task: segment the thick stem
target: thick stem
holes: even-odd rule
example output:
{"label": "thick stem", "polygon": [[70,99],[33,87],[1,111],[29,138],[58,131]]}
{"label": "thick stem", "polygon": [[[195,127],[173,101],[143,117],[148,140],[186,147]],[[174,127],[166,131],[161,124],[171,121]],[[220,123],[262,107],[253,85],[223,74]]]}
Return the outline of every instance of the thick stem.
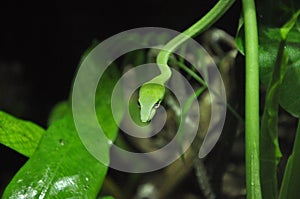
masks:
{"label": "thick stem", "polygon": [[246,66],[246,86],[245,93],[246,91],[245,114],[245,128],[246,134],[245,138],[246,146],[246,179],[247,195],[247,199],[262,199],[260,180],[260,174],[259,151],[259,112],[259,74],[258,51],[258,41],[257,22],[256,15],[255,4],[254,0],[242,0],[243,6],[244,21],[245,31],[245,44]]}

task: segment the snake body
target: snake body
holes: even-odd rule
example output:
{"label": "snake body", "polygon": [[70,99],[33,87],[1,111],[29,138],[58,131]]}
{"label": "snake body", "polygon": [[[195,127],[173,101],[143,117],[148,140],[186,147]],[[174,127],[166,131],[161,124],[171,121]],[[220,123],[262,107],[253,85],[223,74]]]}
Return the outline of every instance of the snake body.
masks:
{"label": "snake body", "polygon": [[138,101],[140,105],[140,118],[142,122],[149,122],[154,117],[156,110],[159,106],[164,97],[165,93],[165,84],[171,77],[172,73],[170,68],[168,65],[168,61],[171,54],[178,46],[182,44],[190,38],[196,36],[201,33],[207,29],[219,19],[231,6],[236,0],[219,0],[219,2],[202,18],[182,33],[175,37],[167,43],[159,53],[157,57],[157,64],[161,74],[155,77],[142,85],[139,91],[139,97]]}

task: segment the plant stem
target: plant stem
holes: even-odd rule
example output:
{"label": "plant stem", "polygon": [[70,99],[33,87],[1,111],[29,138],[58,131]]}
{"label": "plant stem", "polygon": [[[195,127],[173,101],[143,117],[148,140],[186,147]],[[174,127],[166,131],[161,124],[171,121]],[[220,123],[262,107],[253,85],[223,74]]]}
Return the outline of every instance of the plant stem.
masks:
{"label": "plant stem", "polygon": [[[207,88],[207,84],[202,78],[189,68],[185,64],[181,62],[177,62],[178,66],[181,68],[192,77],[199,83],[203,85],[206,89]],[[226,102],[226,105],[229,110],[230,111],[231,111],[234,116],[242,123],[244,123],[244,119],[240,115],[230,104]],[[214,94],[216,94],[215,92]]]}
{"label": "plant stem", "polygon": [[245,93],[246,91],[245,114],[245,123],[246,163],[246,177],[247,199],[262,199],[260,180],[260,174],[259,151],[259,75],[258,52],[258,37],[255,4],[254,0],[242,0],[243,8],[245,32],[245,44],[246,66],[246,86]]}

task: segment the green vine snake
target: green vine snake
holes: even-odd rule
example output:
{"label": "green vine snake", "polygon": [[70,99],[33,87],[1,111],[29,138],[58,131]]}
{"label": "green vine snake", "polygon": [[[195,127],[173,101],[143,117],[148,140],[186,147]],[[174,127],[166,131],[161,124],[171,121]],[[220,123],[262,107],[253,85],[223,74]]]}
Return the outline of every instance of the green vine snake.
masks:
{"label": "green vine snake", "polygon": [[155,115],[156,111],[164,97],[165,93],[165,84],[171,77],[172,73],[170,68],[168,65],[168,61],[171,54],[177,47],[186,41],[190,38],[196,36],[207,29],[219,19],[231,6],[236,0],[219,0],[219,2],[202,18],[193,25],[183,32],[183,34],[180,34],[168,42],[159,53],[157,57],[157,63],[161,74],[155,77],[142,85],[139,91],[139,97],[138,101],[140,105],[140,118],[142,122],[149,122]]}

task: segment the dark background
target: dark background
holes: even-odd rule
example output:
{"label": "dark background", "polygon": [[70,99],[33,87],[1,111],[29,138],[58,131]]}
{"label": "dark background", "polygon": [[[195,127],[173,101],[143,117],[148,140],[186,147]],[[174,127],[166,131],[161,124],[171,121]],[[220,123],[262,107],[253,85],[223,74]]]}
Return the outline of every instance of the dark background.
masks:
{"label": "dark background", "polygon": [[[46,4],[39,2],[32,2],[8,1],[0,6],[0,62],[3,68],[11,68],[11,65],[17,65],[18,76],[30,89],[24,94],[27,96],[19,96],[18,101],[22,101],[24,97],[29,97],[28,104],[25,113],[23,113],[11,104],[5,108],[0,102],[0,108],[19,116],[36,122],[45,127],[46,121],[49,110],[56,102],[67,98],[72,80],[76,70],[77,65],[82,54],[95,38],[102,40],[122,31],[138,27],[155,26],[173,29],[178,31],[182,31],[191,25],[204,15],[217,1],[196,1],[192,0],[184,1],[155,1],[142,1],[138,2],[130,1],[121,1],[101,2],[85,1],[68,3],[63,1]],[[236,4],[215,26],[221,28],[234,35],[236,30],[237,22],[240,12],[240,5]],[[1,90],[1,98],[5,98],[7,90]],[[17,73],[12,69],[11,73]],[[2,80],[1,84],[6,84]]]}
{"label": "dark background", "polygon": [[[217,1],[208,0],[164,1],[153,0],[149,1],[86,1],[76,2],[54,1],[50,3],[29,1],[11,1],[0,2],[0,109],[21,118],[33,121],[46,128],[46,123],[49,112],[55,103],[67,99],[70,91],[71,83],[76,71],[77,65],[83,52],[87,49],[94,39],[103,40],[122,31],[134,28],[151,26],[162,27],[182,31],[191,25],[204,15]],[[0,193],[13,175],[27,159],[0,144]],[[235,34],[241,6],[238,0],[233,7],[214,25],[234,35]]]}

